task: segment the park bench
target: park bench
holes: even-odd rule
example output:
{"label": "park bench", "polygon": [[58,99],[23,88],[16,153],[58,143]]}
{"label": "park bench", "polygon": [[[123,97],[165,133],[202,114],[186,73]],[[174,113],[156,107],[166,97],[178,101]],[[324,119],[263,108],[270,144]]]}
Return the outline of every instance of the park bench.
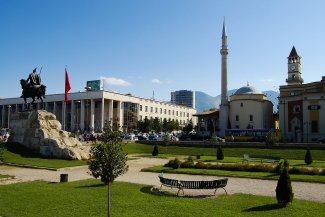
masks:
{"label": "park bench", "polygon": [[261,163],[263,163],[263,160],[271,160],[275,163],[278,163],[281,159],[282,158],[278,156],[274,156],[260,155],[255,155],[245,154],[243,155],[244,161],[247,161],[251,159],[256,159],[260,160]]}
{"label": "park bench", "polygon": [[214,193],[215,195],[218,188],[222,188],[225,192],[227,196],[227,192],[225,188],[227,184],[228,179],[227,178],[223,179],[207,181],[187,181],[164,178],[162,175],[157,176],[159,177],[161,184],[161,189],[163,185],[169,187],[173,188],[174,187],[178,189],[177,196],[178,196],[180,191],[182,191],[184,196],[184,190],[182,189],[215,189]]}

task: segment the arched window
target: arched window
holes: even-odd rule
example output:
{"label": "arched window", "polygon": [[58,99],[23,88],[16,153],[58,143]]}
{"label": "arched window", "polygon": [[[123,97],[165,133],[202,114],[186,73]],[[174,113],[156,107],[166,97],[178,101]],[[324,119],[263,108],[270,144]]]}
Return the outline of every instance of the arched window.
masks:
{"label": "arched window", "polygon": [[250,115],[249,119],[251,120],[249,121],[253,121],[253,115]]}

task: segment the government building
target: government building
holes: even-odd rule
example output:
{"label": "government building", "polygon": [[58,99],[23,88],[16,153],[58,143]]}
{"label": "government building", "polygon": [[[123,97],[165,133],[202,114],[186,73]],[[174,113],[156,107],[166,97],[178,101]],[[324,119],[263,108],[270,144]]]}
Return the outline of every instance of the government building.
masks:
{"label": "government building", "polygon": [[290,142],[316,142],[325,140],[325,76],[322,77],[320,81],[309,83],[304,83],[302,76],[301,63],[301,58],[293,46],[288,58],[288,76],[286,80],[287,85],[280,86],[279,107],[279,116],[280,128],[283,140]]}
{"label": "government building", "polygon": [[[168,120],[177,120],[181,127],[192,121],[195,126],[196,122],[196,117],[192,116],[197,112],[194,108],[138,97],[128,94],[124,94],[110,91],[106,91],[100,88],[88,88],[88,90],[81,92],[69,93],[67,102],[64,101],[64,93],[47,95],[43,103],[43,107],[40,102],[35,105],[38,109],[44,109],[55,114],[57,118],[62,124],[63,129],[74,132],[78,129],[82,131],[89,130],[101,131],[106,125],[117,124],[125,131],[136,129],[137,122],[146,118],[150,119],[159,118],[161,122],[165,119]],[[10,114],[14,112],[20,112],[26,110],[23,98],[7,98],[5,99],[0,99],[0,123],[2,128],[10,128]]]}

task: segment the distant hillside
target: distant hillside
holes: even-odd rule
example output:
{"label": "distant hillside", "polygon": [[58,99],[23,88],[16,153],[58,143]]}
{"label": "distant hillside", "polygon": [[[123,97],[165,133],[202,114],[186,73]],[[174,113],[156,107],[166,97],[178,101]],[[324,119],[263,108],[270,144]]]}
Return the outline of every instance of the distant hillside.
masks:
{"label": "distant hillside", "polygon": [[[209,95],[205,93],[200,91],[196,91],[195,93],[196,101],[196,108],[198,112],[200,112],[208,110],[211,108],[218,108],[220,104],[221,99],[221,95],[219,95],[215,97]],[[270,90],[266,91],[263,91],[263,93],[267,95],[268,99],[272,102],[274,106],[272,110],[277,111],[278,102],[278,98],[279,94],[280,93]],[[228,96],[230,96],[236,92],[237,90],[238,89],[228,90]]]}

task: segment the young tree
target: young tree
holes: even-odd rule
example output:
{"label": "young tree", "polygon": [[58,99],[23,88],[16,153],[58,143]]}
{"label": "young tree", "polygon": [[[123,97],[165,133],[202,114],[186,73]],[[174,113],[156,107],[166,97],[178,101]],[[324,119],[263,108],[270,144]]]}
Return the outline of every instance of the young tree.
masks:
{"label": "young tree", "polygon": [[221,146],[219,144],[217,151],[217,160],[223,160],[224,158],[224,156],[223,151]]}
{"label": "young tree", "polygon": [[159,153],[158,146],[159,145],[155,144],[152,154],[152,156],[158,156]]}
{"label": "young tree", "polygon": [[309,148],[308,148],[305,155],[305,163],[308,165],[312,164],[313,161],[311,153]]}
{"label": "young tree", "polygon": [[127,154],[124,153],[122,149],[122,141],[120,137],[119,132],[115,129],[109,127],[104,129],[104,134],[103,132],[102,139],[103,143],[96,146],[92,147],[90,152],[91,158],[88,163],[89,163],[89,169],[92,175],[96,178],[100,178],[103,183],[108,186],[108,217],[110,217],[110,187],[112,182],[119,176],[123,174],[128,170],[127,161]]}
{"label": "young tree", "polygon": [[281,174],[277,183],[276,190],[276,197],[279,204],[285,207],[288,203],[293,201],[293,197],[294,195],[292,189],[291,181],[290,177],[288,173],[288,167],[284,167],[284,168]]}

